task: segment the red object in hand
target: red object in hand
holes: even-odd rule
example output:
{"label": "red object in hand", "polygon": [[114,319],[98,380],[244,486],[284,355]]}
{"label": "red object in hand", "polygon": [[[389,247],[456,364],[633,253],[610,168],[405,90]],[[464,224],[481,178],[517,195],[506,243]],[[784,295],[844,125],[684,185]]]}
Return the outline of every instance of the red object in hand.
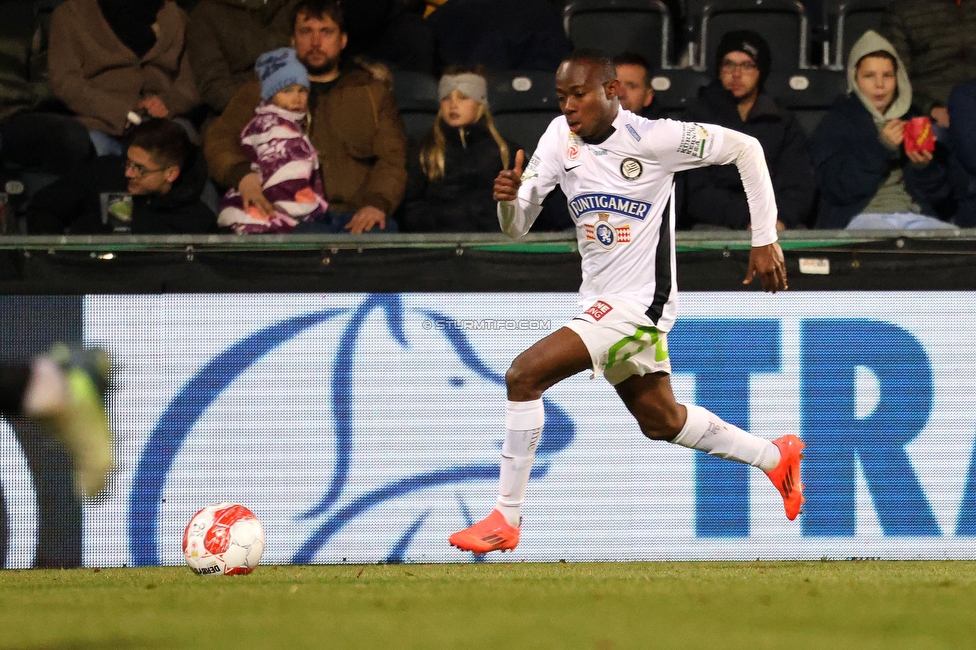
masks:
{"label": "red object in hand", "polygon": [[904,135],[904,147],[906,152],[917,152],[924,151],[933,152],[935,148],[935,139],[931,119],[927,117],[914,117],[905,124]]}

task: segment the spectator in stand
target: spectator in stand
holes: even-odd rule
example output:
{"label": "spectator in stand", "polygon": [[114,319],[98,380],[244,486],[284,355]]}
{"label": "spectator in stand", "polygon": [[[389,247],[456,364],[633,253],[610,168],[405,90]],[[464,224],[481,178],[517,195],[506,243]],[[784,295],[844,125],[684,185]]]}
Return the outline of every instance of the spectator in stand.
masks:
{"label": "spectator in stand", "polygon": [[396,70],[407,70],[431,73],[435,70],[435,42],[429,25],[418,11],[412,10],[400,0],[341,0],[348,36],[348,45],[344,54],[350,57],[360,57],[385,64]]}
{"label": "spectator in stand", "polygon": [[432,128],[408,161],[408,183],[402,219],[402,230],[412,232],[498,232],[497,206],[492,196],[493,181],[500,171],[509,168],[518,145],[505,140],[496,130],[487,102],[487,81],[480,71],[473,68],[453,67],[446,70],[439,83],[440,108]]}
{"label": "spectator in stand", "polygon": [[52,13],[49,53],[49,77],[54,94],[74,112],[78,120],[87,128],[98,155],[122,154],[122,136],[127,124],[130,111],[158,118],[184,116],[198,103],[198,97],[188,60],[184,55],[187,15],[172,0],[67,0]]}
{"label": "spectator in stand", "polygon": [[216,114],[221,113],[239,88],[252,79],[255,60],[263,53],[288,44],[291,36],[292,9],[298,0],[201,0],[190,15],[187,33],[187,52],[201,100]]}
{"label": "spectator in stand", "polygon": [[949,117],[946,105],[949,94],[956,85],[976,77],[976,4],[959,0],[897,0],[888,7],[881,24],[881,32],[893,45],[907,71],[914,93],[914,105],[925,115],[930,115],[942,129],[949,127]]}
{"label": "spectator in stand", "polygon": [[904,152],[905,121],[918,114],[912,107],[913,91],[906,70],[891,43],[870,29],[853,45],[847,67],[849,93],[838,98],[817,127],[809,146],[820,189],[821,202],[816,227],[834,229],[953,228],[943,220],[951,218],[955,208],[944,148],[937,142],[935,152]]}
{"label": "spectator in stand", "polygon": [[564,32],[558,12],[548,0],[449,0],[428,16],[427,20],[438,43],[438,54],[443,64],[471,66],[482,65],[491,70],[539,70],[550,71],[558,67],[563,57],[570,49],[570,44]]}
{"label": "spectator in stand", "polygon": [[[763,88],[770,71],[771,57],[768,45],[760,35],[751,31],[734,31],[723,35],[717,50],[715,65],[718,78],[703,88],[683,119],[690,122],[713,123],[753,136],[761,143],[772,180],[777,205],[779,229],[805,227],[815,200],[816,186],[803,131],[793,114],[780,106]],[[702,168],[685,172],[685,207],[681,227],[744,229],[749,228],[749,209],[740,176],[733,165]]]}
{"label": "spectator in stand", "polygon": [[232,228],[238,234],[270,233],[279,234],[291,232],[298,223],[319,219],[329,207],[324,199],[317,152],[307,136],[309,79],[306,71],[291,48],[280,48],[260,56],[254,66],[261,83],[262,102],[255,110],[255,116],[241,133],[241,146],[262,181],[263,193],[275,209],[269,217],[263,216],[253,204],[246,211],[239,193],[232,187],[224,197],[218,217],[219,225]]}
{"label": "spectator in stand", "polygon": [[148,119],[127,133],[127,156],[105,156],[93,159],[38,192],[30,203],[27,214],[27,226],[30,234],[96,234],[119,233],[146,234],[187,234],[216,232],[216,215],[199,200],[207,178],[205,161],[199,149],[191,143],[184,127],[168,119]]}
{"label": "spectator in stand", "polygon": [[0,22],[4,27],[0,35],[0,100],[0,160],[3,164],[5,175],[25,172],[40,172],[48,174],[59,174],[70,170],[90,157],[92,149],[87,130],[75,119],[44,110],[55,110],[56,102],[49,97],[49,88],[43,80],[43,72],[38,64],[40,53],[39,25],[34,0],[8,0],[0,4]]}
{"label": "spectator in stand", "polygon": [[659,119],[665,117],[664,112],[659,103],[654,101],[654,91],[651,85],[651,72],[648,62],[640,55],[629,51],[613,57],[618,79],[618,90],[617,94],[621,107],[625,109],[648,119]]}
{"label": "spectator in stand", "polygon": [[[340,4],[333,0],[301,0],[295,8],[292,43],[298,58],[306,68],[311,84],[309,103],[311,118],[310,138],[318,153],[329,209],[327,219],[300,225],[294,232],[305,226],[357,234],[375,229],[389,232],[397,227],[389,217],[401,201],[406,183],[406,138],[391,90],[357,63],[342,61],[341,55],[347,41]],[[274,209],[263,193],[261,181],[240,145],[240,135],[261,101],[261,84],[256,78],[241,87],[224,112],[206,131],[205,150],[211,176],[224,187],[235,187],[243,198],[245,210],[254,204],[268,217]]]}
{"label": "spectator in stand", "polygon": [[949,114],[950,164],[950,173],[955,189],[958,206],[954,221],[956,225],[967,228],[976,227],[976,78],[957,86],[950,95],[947,104]]}

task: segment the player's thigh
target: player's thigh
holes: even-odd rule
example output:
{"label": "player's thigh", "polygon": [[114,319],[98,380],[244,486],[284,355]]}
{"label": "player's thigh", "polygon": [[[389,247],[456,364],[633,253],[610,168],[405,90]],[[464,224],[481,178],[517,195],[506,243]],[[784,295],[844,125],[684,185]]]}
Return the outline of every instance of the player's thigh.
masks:
{"label": "player's thigh", "polygon": [[535,343],[515,358],[506,374],[506,383],[511,394],[512,389],[522,389],[534,392],[542,391],[560,381],[591,367],[591,356],[579,335],[567,328],[563,327]]}
{"label": "player's thigh", "polygon": [[616,391],[640,426],[642,433],[649,438],[659,440],[671,440],[679,433],[687,417],[687,409],[676,401],[671,386],[669,373],[657,372],[640,376],[634,375],[615,386]]}

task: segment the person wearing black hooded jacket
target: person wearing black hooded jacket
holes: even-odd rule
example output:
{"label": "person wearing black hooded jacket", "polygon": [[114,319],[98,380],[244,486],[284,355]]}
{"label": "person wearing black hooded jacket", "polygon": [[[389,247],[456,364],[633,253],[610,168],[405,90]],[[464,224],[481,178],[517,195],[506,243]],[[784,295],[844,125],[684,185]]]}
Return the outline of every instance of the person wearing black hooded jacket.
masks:
{"label": "person wearing black hooded jacket", "polygon": [[[778,105],[774,98],[762,90],[770,69],[771,56],[768,45],[759,34],[749,31],[734,31],[725,34],[719,44],[715,66],[718,78],[700,90],[698,97],[681,119],[692,122],[717,124],[755,137],[762,146],[773,184],[777,207],[779,228],[806,227],[814,205],[816,185],[803,130],[792,113]],[[681,228],[714,227],[742,230],[749,226],[749,211],[744,190],[736,168],[728,165],[696,169],[683,174],[685,185],[685,208],[679,222]]]}
{"label": "person wearing black hooded jacket", "polygon": [[217,232],[216,215],[199,199],[208,178],[206,164],[201,152],[190,141],[182,126],[168,119],[153,119],[133,128],[126,138],[126,156],[106,156],[91,160],[38,192],[33,198],[27,210],[27,229],[30,234],[101,234],[120,233],[143,234],[193,234]]}
{"label": "person wearing black hooded jacket", "polygon": [[471,68],[449,68],[438,83],[441,106],[432,129],[407,160],[408,182],[400,221],[405,232],[498,232],[498,221],[496,204],[492,196],[493,180],[501,170],[507,168],[519,146],[504,139],[495,128],[487,102],[487,83],[483,75]]}

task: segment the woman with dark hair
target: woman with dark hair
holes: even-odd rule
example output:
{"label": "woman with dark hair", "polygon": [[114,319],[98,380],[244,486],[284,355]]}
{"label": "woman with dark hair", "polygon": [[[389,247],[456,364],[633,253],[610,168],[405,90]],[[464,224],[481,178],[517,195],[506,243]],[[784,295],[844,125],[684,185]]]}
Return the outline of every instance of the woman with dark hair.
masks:
{"label": "woman with dark hair", "polygon": [[944,148],[937,142],[935,151],[905,151],[904,144],[907,120],[920,114],[912,106],[912,88],[905,68],[892,44],[870,29],[852,47],[847,68],[849,93],[838,98],[818,126],[810,142],[811,155],[821,194],[820,208],[816,228],[861,229],[953,228],[948,222],[955,209]]}
{"label": "woman with dark hair", "polygon": [[433,127],[408,160],[408,180],[401,228],[406,232],[496,232],[499,228],[492,188],[494,179],[500,171],[509,167],[518,146],[504,139],[497,131],[487,103],[487,81],[481,73],[472,68],[454,67],[446,70],[439,83],[440,108]]}
{"label": "woman with dark hair", "polygon": [[133,112],[159,118],[172,118],[188,113],[198,102],[198,96],[185,52],[186,13],[171,0],[68,0],[56,8],[52,16],[49,55],[49,75],[53,93],[62,100],[88,130],[98,155],[122,154],[121,137]]}

